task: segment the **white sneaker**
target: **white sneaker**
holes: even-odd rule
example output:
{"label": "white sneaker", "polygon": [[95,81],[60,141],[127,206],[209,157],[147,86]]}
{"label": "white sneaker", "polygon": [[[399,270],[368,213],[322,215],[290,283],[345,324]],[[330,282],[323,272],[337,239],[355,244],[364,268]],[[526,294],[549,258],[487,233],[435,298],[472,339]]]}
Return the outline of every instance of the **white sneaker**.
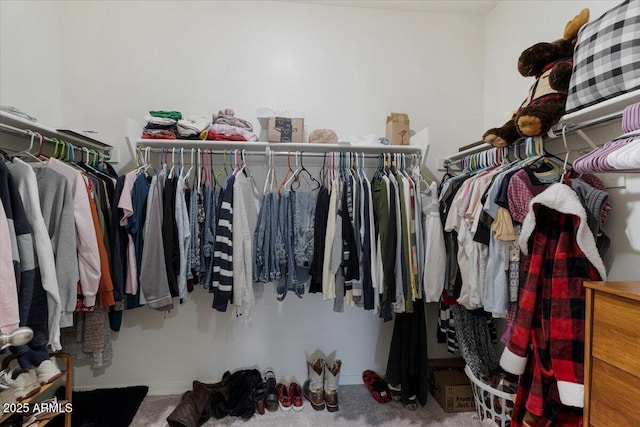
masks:
{"label": "white sneaker", "polygon": [[5,405],[11,404],[16,402],[15,394],[13,390],[5,381],[5,375],[8,375],[8,371],[2,371],[0,374],[0,404],[2,408],[5,408]]}
{"label": "white sneaker", "polygon": [[35,370],[33,368],[25,370],[16,370],[14,369],[8,372],[3,371],[2,383],[7,386],[14,394],[16,400],[24,399],[37,393],[40,389],[40,385],[38,381],[37,375]]}
{"label": "white sneaker", "polygon": [[38,382],[42,385],[48,384],[56,379],[61,376],[61,371],[59,368],[55,357],[51,357],[51,358],[44,361],[38,366],[35,369],[37,374],[37,378]]}

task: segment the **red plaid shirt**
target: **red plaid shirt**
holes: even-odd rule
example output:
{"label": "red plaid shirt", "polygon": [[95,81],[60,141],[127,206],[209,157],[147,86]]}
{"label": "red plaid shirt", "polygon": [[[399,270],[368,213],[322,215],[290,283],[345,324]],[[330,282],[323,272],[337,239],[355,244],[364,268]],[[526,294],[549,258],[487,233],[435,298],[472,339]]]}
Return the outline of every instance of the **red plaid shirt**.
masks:
{"label": "red plaid shirt", "polygon": [[584,373],[585,295],[583,280],[600,280],[600,274],[587,259],[576,241],[576,232],[580,219],[576,216],[562,213],[536,203],[534,207],[536,226],[528,241],[529,252],[521,266],[521,273],[526,275],[519,297],[519,307],[510,342],[507,347],[509,352],[521,357],[528,357],[526,370],[521,376],[514,412],[513,426],[521,425],[526,410],[550,421],[554,425],[580,425],[580,413],[562,405],[558,396],[558,381],[572,385],[583,384]]}

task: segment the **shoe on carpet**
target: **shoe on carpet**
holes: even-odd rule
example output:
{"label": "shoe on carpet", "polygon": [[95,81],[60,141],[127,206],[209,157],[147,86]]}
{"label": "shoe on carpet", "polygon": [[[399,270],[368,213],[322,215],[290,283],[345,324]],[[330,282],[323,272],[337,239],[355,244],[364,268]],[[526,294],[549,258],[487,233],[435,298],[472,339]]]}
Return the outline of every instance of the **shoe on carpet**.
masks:
{"label": "shoe on carpet", "polygon": [[264,379],[267,385],[267,389],[265,399],[265,408],[272,412],[278,410],[279,406],[279,402],[278,395],[276,389],[277,384],[275,375],[273,370],[267,369],[265,372]]}
{"label": "shoe on carpet", "polygon": [[40,384],[38,381],[35,369],[31,368],[31,369],[22,370],[18,369],[13,369],[9,371],[2,371],[0,382],[3,386],[8,386],[12,391],[16,400],[21,400],[32,396],[40,390]]}
{"label": "shoe on carpet", "polygon": [[35,370],[37,375],[38,382],[42,385],[47,384],[59,378],[62,374],[57,364],[57,361],[55,357],[51,357],[51,358],[43,361],[37,366]]}
{"label": "shoe on carpet", "polygon": [[401,391],[401,387],[400,385],[396,386],[389,384],[388,385],[392,400],[396,401],[400,401],[402,395]]}
{"label": "shoe on carpet", "polygon": [[363,381],[369,391],[374,399],[379,403],[387,403],[391,401],[391,395],[387,384],[382,377],[375,372],[371,370],[365,370],[363,373]]}
{"label": "shoe on carpet", "polygon": [[340,359],[331,364],[327,364],[325,369],[324,384],[324,396],[327,409],[330,412],[335,412],[339,410],[338,394],[339,378],[341,363]]}
{"label": "shoe on carpet", "polygon": [[291,399],[292,407],[294,411],[302,411],[304,407],[303,404],[303,393],[302,388],[297,382],[292,382],[289,386],[289,390]]}
{"label": "shoe on carpet", "polygon": [[279,406],[281,410],[286,412],[292,409],[292,404],[289,387],[285,384],[279,382],[276,387],[276,391],[278,396],[278,400]]}
{"label": "shoe on carpet", "polygon": [[254,390],[254,397],[256,404],[256,410],[260,415],[264,415],[265,411],[265,401],[268,389],[266,381],[262,378],[260,383],[256,387]]}
{"label": "shoe on carpet", "polygon": [[307,361],[308,373],[308,378],[305,382],[303,388],[304,397],[310,402],[314,410],[318,411],[320,410],[324,410],[325,406],[324,384],[325,370],[325,361],[319,357],[315,362],[311,363]]}
{"label": "shoe on carpet", "polygon": [[417,399],[415,395],[414,395],[410,397],[409,397],[407,401],[403,401],[403,405],[406,409],[411,410],[416,410],[417,408]]}

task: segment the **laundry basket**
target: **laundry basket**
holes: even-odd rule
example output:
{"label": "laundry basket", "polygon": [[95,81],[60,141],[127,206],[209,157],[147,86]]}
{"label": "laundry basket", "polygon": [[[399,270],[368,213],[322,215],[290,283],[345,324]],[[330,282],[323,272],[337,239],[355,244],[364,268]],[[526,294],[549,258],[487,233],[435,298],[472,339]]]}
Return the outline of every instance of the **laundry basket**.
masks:
{"label": "laundry basket", "polygon": [[507,427],[511,425],[511,413],[514,401],[514,396],[506,392],[495,389],[481,380],[475,377],[468,365],[465,368],[465,372],[471,381],[476,407],[477,415],[482,426],[487,427]]}

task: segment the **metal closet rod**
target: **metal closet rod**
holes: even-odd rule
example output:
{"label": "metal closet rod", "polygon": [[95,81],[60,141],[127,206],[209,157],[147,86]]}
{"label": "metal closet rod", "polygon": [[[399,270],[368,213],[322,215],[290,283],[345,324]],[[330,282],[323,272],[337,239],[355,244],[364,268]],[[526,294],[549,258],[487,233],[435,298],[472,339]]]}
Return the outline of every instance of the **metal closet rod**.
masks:
{"label": "metal closet rod", "polygon": [[[621,118],[623,114],[623,111],[618,111],[589,120],[575,124],[567,122],[561,122],[555,125],[556,130],[552,129],[542,137],[549,138],[554,138],[561,137],[563,126],[565,129],[565,136],[572,132],[575,132]],[[460,163],[465,158],[470,155],[489,150],[496,147],[486,146],[482,146],[464,153],[455,154],[444,160],[444,167]],[[470,146],[485,144],[481,141],[476,142]]]}
{"label": "metal closet rod", "polygon": [[[49,143],[54,144],[62,142],[67,142],[62,139],[55,140],[49,137],[43,135],[37,132],[26,129],[23,129],[2,123],[0,123],[0,128],[18,135],[19,136],[23,136],[30,139],[32,135],[36,135],[35,136],[39,145],[40,138]],[[102,160],[107,160],[109,157],[102,152],[93,148],[75,145],[71,144],[74,151],[80,151],[84,153],[87,150],[96,152]]]}
{"label": "metal closet rod", "polygon": [[[354,150],[350,151],[341,151],[313,152],[306,152],[301,150],[291,151],[278,151],[270,149],[270,151],[262,150],[251,150],[239,148],[233,149],[208,149],[202,148],[200,153],[209,154],[224,154],[225,152],[229,155],[233,155],[236,149],[240,152],[244,151],[246,156],[259,156],[264,157],[271,153],[276,156],[283,156],[294,155],[297,153],[305,157],[323,157],[327,154],[332,153],[354,153],[360,155],[361,151]],[[138,152],[143,155],[147,150],[152,153],[166,154],[170,155],[174,152],[177,156],[182,150],[183,157],[190,156],[192,148],[197,153],[197,148],[170,147],[164,148],[156,148],[138,147]],[[414,156],[421,157],[421,153],[394,153],[386,152],[384,153],[364,153],[365,158],[378,158],[379,154],[402,154],[406,156]]]}

